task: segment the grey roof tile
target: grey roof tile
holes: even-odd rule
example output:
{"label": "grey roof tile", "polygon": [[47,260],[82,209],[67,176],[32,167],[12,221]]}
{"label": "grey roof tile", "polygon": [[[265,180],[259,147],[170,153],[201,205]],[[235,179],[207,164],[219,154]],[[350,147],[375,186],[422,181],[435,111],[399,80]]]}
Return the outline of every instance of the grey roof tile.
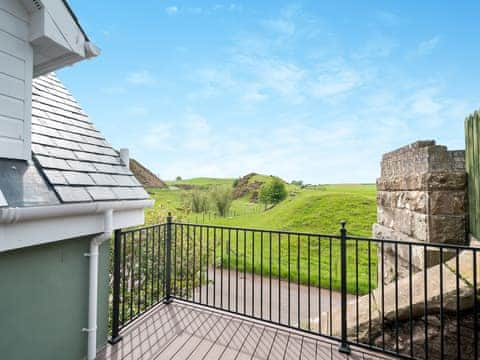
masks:
{"label": "grey roof tile", "polygon": [[69,172],[65,171],[64,170],[63,175],[67,180],[70,185],[95,185],[95,183],[92,179],[87,173],[75,172]]}
{"label": "grey roof tile", "polygon": [[70,169],[70,168],[66,160],[43,156],[36,156],[36,158],[40,164],[43,168],[52,169],[59,169],[63,170]]}
{"label": "grey roof tile", "polygon": [[115,187],[111,189],[116,195],[119,199],[143,199],[148,198],[148,194],[146,192],[143,188],[121,187]]}
{"label": "grey roof tile", "polygon": [[119,199],[116,195],[112,190],[111,188],[105,187],[88,187],[87,190],[92,198],[97,201],[108,200],[117,200]]}
{"label": "grey roof tile", "polygon": [[96,129],[80,106],[54,75],[51,74],[34,79],[32,89],[32,152],[36,161],[48,182],[53,186],[60,200],[65,203],[90,201],[148,199],[148,195],[127,167],[121,163],[119,153],[112,148],[100,132]]}
{"label": "grey roof tile", "polygon": [[44,155],[49,156],[48,147],[38,144],[32,144],[32,151],[36,154],[40,155]]}
{"label": "grey roof tile", "polygon": [[71,150],[80,150],[80,146],[79,144],[75,142],[69,141],[62,139],[54,139],[54,140],[58,147],[65,148]]}
{"label": "grey roof tile", "polygon": [[134,176],[122,175],[115,175],[113,176],[116,182],[119,186],[141,186],[138,182]]}
{"label": "grey roof tile", "polygon": [[51,146],[57,146],[57,142],[53,138],[46,136],[33,133],[32,136],[32,143],[34,143]]}
{"label": "grey roof tile", "polygon": [[60,186],[54,186],[55,190],[59,196],[61,201],[65,203],[80,202],[88,202],[92,200],[91,196],[89,194],[86,189],[82,187]]}
{"label": "grey roof tile", "polygon": [[55,170],[44,170],[44,173],[50,183],[54,185],[68,185],[68,183],[66,179],[63,175],[61,171]]}
{"label": "grey roof tile", "polygon": [[51,147],[45,147],[51,157],[75,160],[77,159],[73,151],[61,148]]}
{"label": "grey roof tile", "polygon": [[96,171],[96,169],[92,163],[78,161],[72,160],[67,160],[67,162],[71,169],[75,171],[86,172]]}
{"label": "grey roof tile", "polygon": [[94,180],[95,184],[99,185],[100,186],[116,186],[118,185],[113,176],[109,174],[99,173],[89,173],[90,177]]}

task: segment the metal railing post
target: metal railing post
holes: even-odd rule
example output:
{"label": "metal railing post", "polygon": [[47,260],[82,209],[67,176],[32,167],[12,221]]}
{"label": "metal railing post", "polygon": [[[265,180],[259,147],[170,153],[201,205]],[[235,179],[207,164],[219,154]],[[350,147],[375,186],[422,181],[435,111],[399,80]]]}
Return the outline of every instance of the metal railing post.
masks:
{"label": "metal railing post", "polygon": [[171,269],[172,265],[171,256],[172,231],[172,216],[169,211],[167,218],[166,227],[166,245],[165,250],[166,254],[165,263],[165,295],[164,304],[168,304],[172,302],[171,293]]}
{"label": "metal railing post", "polygon": [[350,354],[351,350],[348,344],[347,329],[347,238],[346,221],[342,221],[341,224],[340,234],[341,236],[340,248],[341,256],[341,344],[338,350],[342,353]]}
{"label": "metal railing post", "polygon": [[122,229],[116,229],[114,235],[114,253],[113,276],[113,291],[112,314],[112,331],[111,338],[109,341],[110,344],[115,344],[119,342],[122,338],[119,333],[120,309],[120,285],[121,269],[120,271],[121,263],[121,245]]}

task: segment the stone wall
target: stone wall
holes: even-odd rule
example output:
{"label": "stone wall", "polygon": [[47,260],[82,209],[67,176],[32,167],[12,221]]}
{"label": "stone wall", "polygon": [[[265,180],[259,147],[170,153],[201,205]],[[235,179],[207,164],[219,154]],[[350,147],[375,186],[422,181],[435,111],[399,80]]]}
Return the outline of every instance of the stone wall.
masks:
{"label": "stone wall", "polygon": [[[377,222],[373,228],[373,237],[398,240],[407,242],[416,241],[431,243],[442,243],[463,244],[466,240],[466,180],[464,151],[450,151],[444,146],[436,145],[434,141],[419,141],[383,155],[381,166],[381,176],[377,181]],[[438,264],[439,260],[438,251],[429,247],[426,254],[416,246],[412,259],[414,272]],[[390,283],[395,277],[394,261],[396,252],[394,245],[384,245],[383,256],[379,253],[379,268],[384,259],[384,283]],[[408,247],[398,246],[398,276],[403,278],[408,272],[409,262]],[[445,254],[445,261],[454,254]]]}

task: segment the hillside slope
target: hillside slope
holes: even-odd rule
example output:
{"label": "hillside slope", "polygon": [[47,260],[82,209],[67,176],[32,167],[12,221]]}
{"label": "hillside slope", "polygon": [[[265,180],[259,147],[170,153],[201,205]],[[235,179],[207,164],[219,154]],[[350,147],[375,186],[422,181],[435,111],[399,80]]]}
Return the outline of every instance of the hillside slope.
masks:
{"label": "hillside slope", "polygon": [[255,173],[250,173],[237,179],[233,190],[233,199],[248,198],[252,202],[257,202],[259,189],[261,188],[263,184],[271,180],[272,176],[263,175]]}
{"label": "hillside slope", "polygon": [[134,159],[130,159],[130,169],[137,179],[144,187],[149,188],[165,188],[168,186],[152,172],[144,166]]}
{"label": "hillside slope", "polygon": [[373,191],[369,191],[369,186],[365,186],[365,195],[362,191],[354,192],[336,192],[328,190],[321,191],[317,190],[304,190],[295,196],[291,196],[271,209],[261,213],[223,219],[215,218],[216,223],[235,226],[243,226],[260,228],[305,231],[337,234],[340,226],[340,221],[344,220],[348,222],[347,227],[350,233],[365,236],[371,236],[371,227],[376,219],[376,199]]}

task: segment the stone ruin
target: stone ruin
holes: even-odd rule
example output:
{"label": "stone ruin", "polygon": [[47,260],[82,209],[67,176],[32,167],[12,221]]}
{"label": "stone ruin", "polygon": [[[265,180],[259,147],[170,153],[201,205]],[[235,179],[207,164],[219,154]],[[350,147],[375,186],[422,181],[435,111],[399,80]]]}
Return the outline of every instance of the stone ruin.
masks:
{"label": "stone ruin", "polygon": [[[449,151],[446,146],[436,145],[435,141],[419,141],[383,155],[381,163],[381,176],[377,181],[377,212],[377,222],[373,227],[373,237],[411,242],[464,244],[467,238],[466,225],[466,188],[465,151]],[[409,262],[409,246],[396,246],[392,244],[385,244],[383,251],[383,258],[379,247],[379,271],[383,260],[384,274],[383,282],[387,284],[395,280],[395,254],[398,250],[398,278],[408,276]],[[427,247],[427,254],[417,246],[413,246],[412,251],[413,272],[417,272],[429,267],[436,265],[440,262],[438,249]],[[456,255],[444,250],[444,262]]]}

